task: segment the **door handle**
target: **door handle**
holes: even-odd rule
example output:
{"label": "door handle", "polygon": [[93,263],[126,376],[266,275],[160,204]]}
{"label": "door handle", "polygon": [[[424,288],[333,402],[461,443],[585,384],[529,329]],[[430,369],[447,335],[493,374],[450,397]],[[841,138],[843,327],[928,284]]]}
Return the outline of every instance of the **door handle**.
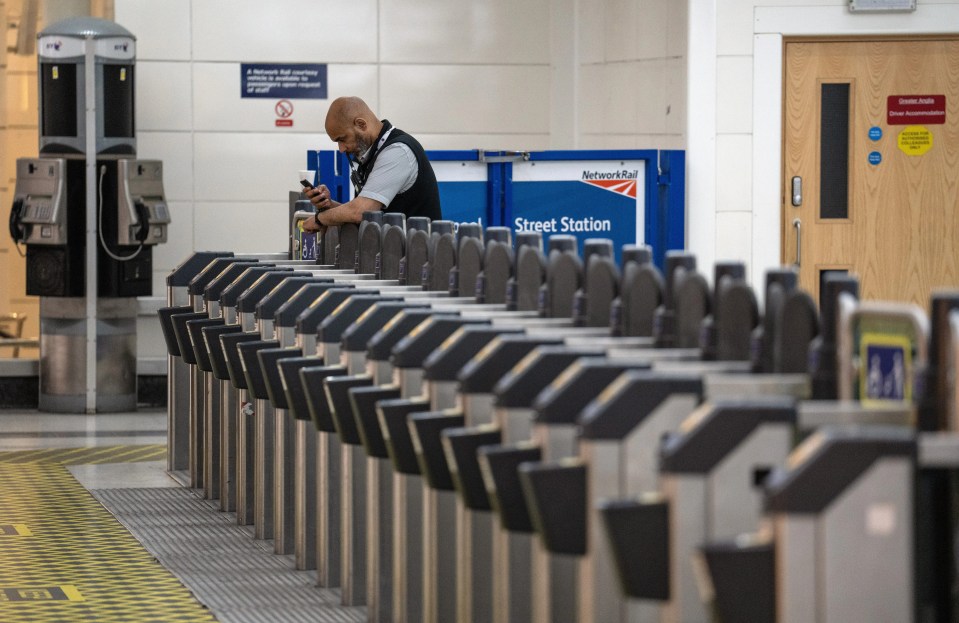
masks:
{"label": "door handle", "polygon": [[801,266],[801,221],[799,218],[795,218],[792,223],[796,233],[796,256],[795,265],[797,268]]}
{"label": "door handle", "polygon": [[791,180],[791,202],[794,207],[800,207],[802,204],[802,180],[800,176],[794,176]]}

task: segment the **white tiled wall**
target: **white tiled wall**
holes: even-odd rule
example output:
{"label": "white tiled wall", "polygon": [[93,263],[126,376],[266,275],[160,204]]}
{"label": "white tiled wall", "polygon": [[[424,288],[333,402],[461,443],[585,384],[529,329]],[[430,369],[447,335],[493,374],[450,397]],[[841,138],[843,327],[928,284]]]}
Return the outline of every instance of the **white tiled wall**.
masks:
{"label": "white tiled wall", "polygon": [[191,68],[188,63],[138,60],[135,70],[137,86],[135,94],[135,109],[138,134],[150,131],[189,131],[193,129]]}
{"label": "white tiled wall", "polygon": [[684,148],[686,108],[686,14],[685,3],[668,0],[581,0],[578,4],[579,82],[577,89],[580,148]]}
{"label": "white tiled wall", "polygon": [[480,2],[450,2],[446,0],[380,0],[380,61],[386,64],[396,63],[431,65],[435,63],[452,64],[548,64],[550,59],[548,22],[549,23],[550,0],[484,0]]}
{"label": "white tiled wall", "polygon": [[547,67],[538,65],[389,65],[381,68],[381,107],[395,124],[414,132],[457,133],[549,133],[549,79]]}
{"label": "white tiled wall", "polygon": [[[376,37],[378,25],[377,4],[376,0],[352,0],[347,3],[330,0],[281,0],[267,3],[260,0],[191,0],[192,51],[194,60],[234,62],[292,62],[377,63]],[[127,0],[117,0],[117,21],[121,19],[121,7]],[[153,3],[149,10],[162,11],[163,3]]]}
{"label": "white tiled wall", "polygon": [[[191,0],[165,0],[161,3],[151,0],[123,0],[115,3],[115,21],[135,35],[137,39],[136,49],[138,65],[143,61],[151,60],[174,61],[191,61],[192,40],[192,26],[190,18],[190,10]],[[224,28],[227,22],[223,20]]]}
{"label": "white tiled wall", "polygon": [[137,154],[139,158],[162,161],[164,173],[164,190],[168,201],[192,201],[194,197],[194,169],[193,136],[191,132],[179,131],[160,132],[156,131],[140,131],[137,135]]}

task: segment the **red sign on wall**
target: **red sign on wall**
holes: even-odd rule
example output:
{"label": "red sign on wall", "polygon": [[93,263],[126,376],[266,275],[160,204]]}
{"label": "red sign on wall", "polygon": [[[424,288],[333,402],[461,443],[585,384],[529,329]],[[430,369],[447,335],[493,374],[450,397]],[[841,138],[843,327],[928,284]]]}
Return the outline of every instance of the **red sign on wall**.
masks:
{"label": "red sign on wall", "polygon": [[887,125],[934,124],[944,124],[946,119],[946,100],[945,95],[892,95],[887,97]]}

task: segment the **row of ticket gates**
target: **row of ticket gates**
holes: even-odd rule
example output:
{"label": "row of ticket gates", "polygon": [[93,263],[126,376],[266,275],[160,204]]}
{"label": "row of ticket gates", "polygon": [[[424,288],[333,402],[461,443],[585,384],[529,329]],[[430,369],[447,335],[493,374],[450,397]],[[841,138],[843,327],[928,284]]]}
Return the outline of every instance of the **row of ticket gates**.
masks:
{"label": "row of ticket gates", "polygon": [[[293,554],[297,569],[316,569],[318,585],[340,588],[343,606],[365,606],[370,622],[700,622],[713,621],[854,623],[954,620],[954,470],[959,464],[954,363],[959,345],[959,292],[935,294],[929,317],[913,305],[859,302],[854,277],[827,277],[818,309],[790,268],[768,272],[762,313],[740,263],[718,264],[711,288],[688,253],[670,252],[663,272],[652,265],[648,247],[625,247],[617,263],[609,240],[590,240],[581,258],[573,237],[530,234],[491,228],[368,212],[361,224],[328,229],[318,244],[316,261],[288,260],[288,254],[195,253],[168,277],[168,304],[159,313],[170,355],[170,469],[188,471],[191,484],[284,554]],[[893,368],[869,367],[862,343],[880,330],[896,334],[876,343],[899,345]]]}

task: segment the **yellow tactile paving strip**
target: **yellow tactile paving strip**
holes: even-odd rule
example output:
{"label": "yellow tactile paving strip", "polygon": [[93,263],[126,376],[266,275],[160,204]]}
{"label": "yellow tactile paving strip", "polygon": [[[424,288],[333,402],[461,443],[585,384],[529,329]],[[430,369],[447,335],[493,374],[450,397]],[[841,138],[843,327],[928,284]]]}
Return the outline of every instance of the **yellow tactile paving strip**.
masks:
{"label": "yellow tactile paving strip", "polygon": [[[160,565],[119,522],[77,482],[58,459],[51,456],[24,462],[26,452],[0,453],[0,621],[26,623],[109,621],[118,623],[171,622],[208,622],[216,620],[176,578]],[[77,460],[79,455],[70,456],[68,450],[60,450],[60,458],[69,463],[94,462]],[[126,461],[115,454],[109,462]]]}
{"label": "yellow tactile paving strip", "polygon": [[0,464],[17,463],[51,462],[66,465],[120,463],[138,462],[163,460],[166,456],[166,446],[162,444],[147,444],[143,445],[122,445],[76,448],[52,448],[31,450],[0,452]]}

